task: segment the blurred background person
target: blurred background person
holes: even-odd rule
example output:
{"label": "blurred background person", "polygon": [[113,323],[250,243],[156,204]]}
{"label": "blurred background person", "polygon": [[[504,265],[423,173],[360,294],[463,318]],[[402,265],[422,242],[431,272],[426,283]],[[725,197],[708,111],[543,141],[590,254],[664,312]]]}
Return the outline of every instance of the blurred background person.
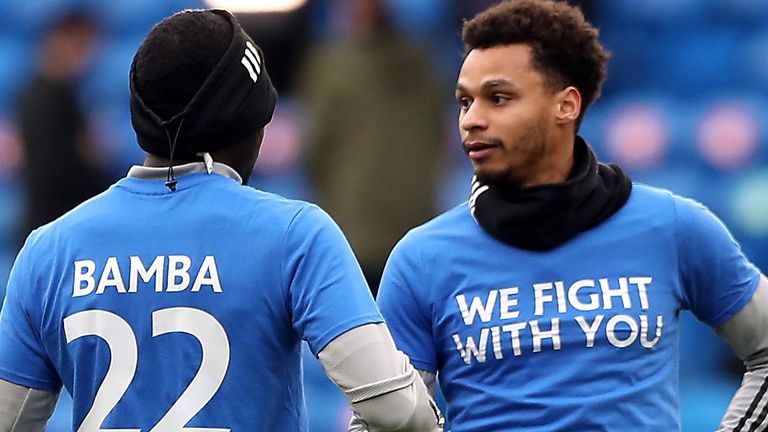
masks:
{"label": "blurred background person", "polygon": [[371,289],[376,292],[385,261],[395,243],[407,230],[428,219],[435,211],[435,197],[441,161],[443,101],[428,55],[395,31],[383,0],[337,0],[332,5],[336,14],[342,17],[340,35],[312,49],[298,81],[298,96],[304,104],[308,122],[306,158],[309,177],[317,193],[317,200],[337,221],[347,236],[360,262]]}
{"label": "blurred background person", "polygon": [[43,39],[38,54],[38,64],[30,79],[21,91],[18,102],[18,117],[23,147],[23,173],[26,186],[26,203],[20,235],[21,240],[32,230],[55,219],[87,199],[104,190],[110,184],[99,166],[98,153],[94,150],[93,137],[79,99],[77,87],[90,61],[94,46],[97,42],[98,32],[96,25],[87,14],[75,12],[64,16],[54,23]]}

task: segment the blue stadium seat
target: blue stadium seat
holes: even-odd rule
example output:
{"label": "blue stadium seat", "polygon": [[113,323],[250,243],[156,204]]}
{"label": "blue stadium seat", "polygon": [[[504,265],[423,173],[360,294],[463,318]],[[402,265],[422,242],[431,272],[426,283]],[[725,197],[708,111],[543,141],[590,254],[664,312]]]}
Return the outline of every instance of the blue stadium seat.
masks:
{"label": "blue stadium seat", "polygon": [[610,5],[601,3],[601,7],[596,8],[596,21],[605,24],[614,24],[623,27],[637,25],[642,25],[654,27],[664,27],[669,26],[678,28],[688,26],[695,26],[705,23],[709,16],[714,5],[717,0],[647,0],[643,1],[631,0],[611,0]]}
{"label": "blue stadium seat", "polygon": [[716,4],[712,11],[721,19],[726,18],[741,26],[752,26],[757,27],[764,26],[768,17],[768,3],[764,0],[717,0]]}
{"label": "blue stadium seat", "polygon": [[[755,91],[762,88],[763,94],[768,94],[768,28],[762,27],[764,29],[752,32],[742,40],[738,48],[735,67],[732,73],[738,76],[739,80],[745,88]],[[768,1],[764,3],[768,6]]]}
{"label": "blue stadium seat", "polygon": [[622,26],[618,27],[602,27],[600,36],[602,43],[611,53],[611,58],[608,65],[609,72],[604,87],[605,94],[623,91],[632,88],[652,88],[656,83],[656,76],[658,76],[658,56],[655,51],[647,49],[647,47],[660,45],[660,33],[638,26]]}
{"label": "blue stadium seat", "polygon": [[22,218],[24,202],[24,187],[15,179],[3,178],[0,182],[0,199],[3,203],[3,210],[0,214],[0,286],[5,287],[9,271],[14,258],[20,247],[21,243],[19,222]]}
{"label": "blue stadium seat", "polygon": [[136,142],[136,137],[131,125],[129,106],[127,100],[106,100],[100,104],[89,107],[89,114],[91,118],[91,122],[95,127],[95,145],[102,151],[108,172],[116,179],[125,175],[129,167],[134,164],[141,164],[144,158],[144,154]]}
{"label": "blue stadium seat", "polygon": [[77,0],[4,0],[0,2],[0,25],[3,31],[29,38],[33,40],[40,36],[49,25],[58,17],[66,11],[75,8],[82,8]]}
{"label": "blue stadium seat", "polygon": [[28,77],[32,62],[36,59],[37,51],[34,46],[26,39],[18,37],[8,36],[2,36],[0,39],[0,111],[9,112],[13,110],[14,101],[18,91],[24,83]]}
{"label": "blue stadium seat", "polygon": [[671,32],[666,34],[666,37],[658,41],[654,51],[657,56],[657,66],[653,77],[655,85],[682,96],[688,96],[715,88],[728,88],[738,83],[739,77],[733,73],[733,65],[736,60],[739,45],[743,40],[745,35],[743,31],[724,27],[703,27],[699,30],[683,33]]}
{"label": "blue stadium seat", "polygon": [[94,57],[94,61],[87,78],[83,83],[83,95],[88,103],[97,103],[104,100],[118,100],[127,102],[129,95],[129,72],[132,59],[142,40],[144,35],[132,34],[131,37],[125,36],[117,38],[111,38],[105,39],[99,48],[99,52]]}
{"label": "blue stadium seat", "polygon": [[445,0],[387,0],[383,3],[387,5],[393,16],[393,21],[400,31],[412,34],[420,35],[422,40],[426,35],[433,34],[435,30],[442,29],[450,19],[450,2]]}
{"label": "blue stadium seat", "polygon": [[590,145],[596,153],[599,160],[606,161],[608,156],[605,145],[604,132],[611,110],[611,99],[607,94],[588,108],[580,128],[579,133]]}
{"label": "blue stadium seat", "polygon": [[127,35],[131,38],[133,34],[146,34],[153,25],[162,19],[182,9],[203,7],[201,1],[185,0],[166,1],[146,0],[116,1],[88,0],[96,15],[109,33],[113,35]]}

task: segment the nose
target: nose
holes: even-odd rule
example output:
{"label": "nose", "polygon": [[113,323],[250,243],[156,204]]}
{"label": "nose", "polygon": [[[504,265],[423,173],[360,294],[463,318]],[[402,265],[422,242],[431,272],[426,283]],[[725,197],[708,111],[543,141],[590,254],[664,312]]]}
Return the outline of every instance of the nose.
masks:
{"label": "nose", "polygon": [[459,117],[459,128],[466,131],[477,130],[485,130],[488,126],[488,121],[479,103],[475,102],[465,109],[460,112]]}

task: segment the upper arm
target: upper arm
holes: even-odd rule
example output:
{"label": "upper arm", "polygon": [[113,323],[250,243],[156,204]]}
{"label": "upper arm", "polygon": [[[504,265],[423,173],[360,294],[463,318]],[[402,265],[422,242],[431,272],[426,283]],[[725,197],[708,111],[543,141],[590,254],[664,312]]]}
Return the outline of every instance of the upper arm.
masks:
{"label": "upper arm", "polygon": [[288,306],[290,310],[293,327],[302,338],[308,342],[311,350],[315,355],[329,342],[345,331],[361,325],[382,321],[362,273],[349,245],[338,227],[325,212],[314,206],[308,206],[297,215],[289,228],[286,236],[283,265]]}
{"label": "upper arm", "polygon": [[0,379],[0,432],[35,432],[44,430],[47,422],[54,410],[58,396],[57,392],[37,390]]}
{"label": "upper arm", "polygon": [[686,304],[698,319],[712,326],[720,325],[732,317],[743,308],[751,298],[759,282],[760,272],[743,254],[739,245],[722,222],[702,205],[689,200],[679,199],[676,203],[676,225],[678,256],[682,286]]}
{"label": "upper arm", "polygon": [[5,300],[0,315],[0,378],[14,383],[33,388],[57,391],[61,385],[59,377],[51,363],[44,346],[41,334],[40,321],[40,305],[32,299],[38,297],[32,271],[28,263],[26,247],[19,254],[9,277]]}
{"label": "upper arm", "polygon": [[768,366],[768,278],[762,274],[758,288],[748,303],[735,316],[716,328],[716,332],[729,344],[740,359],[744,360],[748,367]]}
{"label": "upper arm", "polygon": [[417,369],[433,372],[437,371],[437,363],[432,332],[432,323],[429,310],[422,297],[425,287],[421,285],[418,278],[420,267],[415,251],[402,241],[394,249],[385,268],[377,298],[377,303],[398,347],[410,357],[411,361]]}

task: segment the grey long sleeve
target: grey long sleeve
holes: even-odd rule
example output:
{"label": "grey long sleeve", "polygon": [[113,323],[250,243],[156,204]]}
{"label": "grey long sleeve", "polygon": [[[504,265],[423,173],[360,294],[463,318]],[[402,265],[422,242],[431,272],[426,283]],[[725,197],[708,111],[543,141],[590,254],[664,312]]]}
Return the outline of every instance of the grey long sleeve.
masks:
{"label": "grey long sleeve", "polygon": [[54,410],[59,393],[33,389],[5,381],[0,379],[0,432],[42,432]]}
{"label": "grey long sleeve", "polygon": [[397,350],[389,332],[385,324],[369,324],[350,330],[332,341],[318,355],[319,359],[330,379],[340,387],[351,404],[355,414],[355,418],[350,425],[350,431],[388,432],[436,432],[441,430],[441,417],[424,384],[406,355]]}
{"label": "grey long sleeve", "polygon": [[742,310],[731,319],[716,329],[717,334],[725,340],[744,363],[746,370],[740,387],[733,398],[722,420],[719,431],[724,432],[768,431],[768,280],[764,274],[756,291],[752,298]]}

